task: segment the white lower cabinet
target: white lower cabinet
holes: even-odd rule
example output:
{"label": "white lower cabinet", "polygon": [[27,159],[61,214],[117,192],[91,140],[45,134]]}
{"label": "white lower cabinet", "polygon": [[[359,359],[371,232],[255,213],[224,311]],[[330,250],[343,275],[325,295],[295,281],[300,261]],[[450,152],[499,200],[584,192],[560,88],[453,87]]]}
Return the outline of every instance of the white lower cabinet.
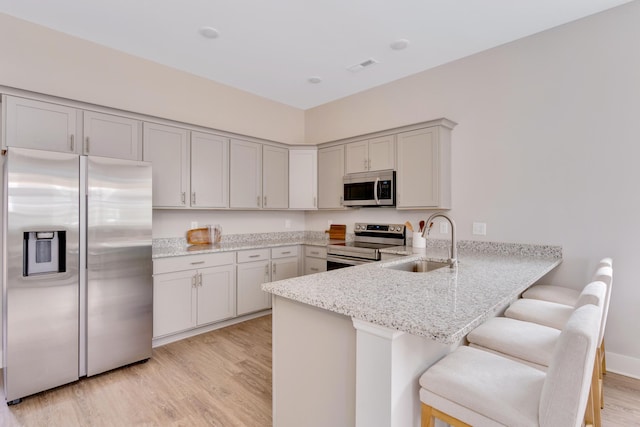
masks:
{"label": "white lower cabinet", "polygon": [[241,315],[270,308],[271,304],[271,295],[261,290],[262,284],[270,281],[270,264],[269,249],[261,249],[259,250],[242,251],[237,253],[237,314]]}
{"label": "white lower cabinet", "polygon": [[298,246],[289,246],[285,247],[271,248],[271,281],[275,281],[282,280],[299,276],[299,265]]}
{"label": "white lower cabinet", "polygon": [[313,274],[326,271],[327,269],[326,262],[327,255],[327,251],[325,247],[311,246],[304,246],[304,275]]}
{"label": "white lower cabinet", "polygon": [[154,261],[153,338],[176,333],[196,327],[230,318],[235,316],[236,280],[235,276],[234,253],[198,255],[184,257],[168,258]]}

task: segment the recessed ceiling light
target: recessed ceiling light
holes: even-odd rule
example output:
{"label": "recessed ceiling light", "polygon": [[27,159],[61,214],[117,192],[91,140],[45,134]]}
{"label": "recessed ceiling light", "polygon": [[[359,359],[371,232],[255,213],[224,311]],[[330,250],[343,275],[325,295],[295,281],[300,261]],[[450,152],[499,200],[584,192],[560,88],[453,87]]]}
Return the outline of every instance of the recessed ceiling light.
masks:
{"label": "recessed ceiling light", "polygon": [[316,76],[311,76],[313,77],[309,77],[307,81],[312,84],[318,84],[322,82],[322,80],[320,77]]}
{"label": "recessed ceiling light", "polygon": [[212,27],[208,26],[204,26],[199,29],[199,33],[204,37],[207,38],[214,39],[219,37],[219,31]]}
{"label": "recessed ceiling light", "polygon": [[390,45],[390,47],[394,50],[402,50],[406,48],[409,44],[409,40],[405,39],[400,39],[393,41]]}

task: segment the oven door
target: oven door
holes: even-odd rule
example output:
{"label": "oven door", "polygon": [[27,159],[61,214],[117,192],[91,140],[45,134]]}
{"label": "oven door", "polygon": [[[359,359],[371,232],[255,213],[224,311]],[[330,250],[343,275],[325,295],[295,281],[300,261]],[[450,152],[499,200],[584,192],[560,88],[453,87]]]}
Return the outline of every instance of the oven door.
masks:
{"label": "oven door", "polygon": [[327,258],[327,271],[339,269],[354,266],[363,264],[371,262],[375,262],[376,261],[356,258],[349,258],[340,256],[336,256],[328,255]]}

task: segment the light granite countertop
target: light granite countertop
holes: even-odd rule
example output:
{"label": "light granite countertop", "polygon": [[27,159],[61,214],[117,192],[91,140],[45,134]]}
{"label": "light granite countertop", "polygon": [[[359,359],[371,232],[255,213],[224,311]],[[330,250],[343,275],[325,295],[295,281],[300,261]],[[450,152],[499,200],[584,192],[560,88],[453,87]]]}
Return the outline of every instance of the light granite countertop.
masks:
{"label": "light granite countertop", "polygon": [[323,232],[311,232],[305,231],[303,232],[263,233],[228,235],[224,236],[220,243],[209,245],[188,245],[185,238],[162,238],[153,240],[152,258],[155,259],[171,257],[224,252],[268,248],[292,245],[302,245],[323,246],[332,243]]}
{"label": "light granite countertop", "polygon": [[422,259],[441,260],[446,258],[447,250],[440,247],[418,250],[408,247],[399,247],[385,250],[385,252],[408,256],[388,261],[383,261],[275,282],[263,284],[262,289],[272,294],[393,329],[428,338],[444,344],[454,344],[461,340],[472,330],[487,319],[496,315],[519,296],[522,292],[562,262],[561,248],[556,246],[500,244],[481,242],[459,242],[459,262],[456,268],[445,267],[426,273],[417,273],[394,270],[384,267]]}

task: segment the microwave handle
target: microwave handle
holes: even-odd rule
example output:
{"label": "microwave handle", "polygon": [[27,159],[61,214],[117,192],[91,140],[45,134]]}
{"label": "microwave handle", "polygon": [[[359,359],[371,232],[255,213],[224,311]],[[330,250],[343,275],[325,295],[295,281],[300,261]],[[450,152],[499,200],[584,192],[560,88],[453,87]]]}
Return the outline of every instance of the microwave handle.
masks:
{"label": "microwave handle", "polygon": [[374,198],[377,206],[378,204],[379,206],[380,202],[378,196],[378,191],[380,178],[378,177],[376,177],[374,185]]}

